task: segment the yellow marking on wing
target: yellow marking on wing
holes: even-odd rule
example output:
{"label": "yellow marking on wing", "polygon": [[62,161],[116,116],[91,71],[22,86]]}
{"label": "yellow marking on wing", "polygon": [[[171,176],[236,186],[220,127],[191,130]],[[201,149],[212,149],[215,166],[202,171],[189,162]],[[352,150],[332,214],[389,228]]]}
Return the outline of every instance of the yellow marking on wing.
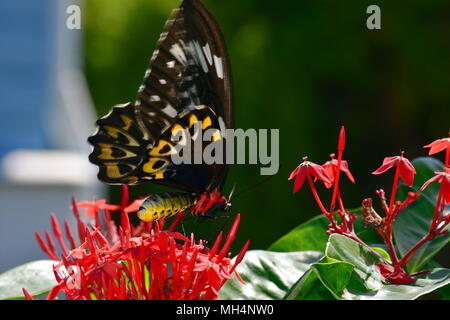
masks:
{"label": "yellow marking on wing", "polygon": [[[147,173],[154,174],[152,173],[156,173],[160,171],[164,171],[163,169],[168,165],[168,161],[162,158],[152,157],[143,165],[143,166],[142,170]],[[157,161],[164,161],[164,164],[161,166],[155,169],[154,166]]]}
{"label": "yellow marking on wing", "polygon": [[180,130],[183,131],[186,129],[184,128],[182,128],[184,127],[177,123],[172,126],[171,131],[172,136],[176,136]]}
{"label": "yellow marking on wing", "polygon": [[195,123],[199,121],[199,120],[195,114],[190,114],[189,119],[189,128],[191,128]]}
{"label": "yellow marking on wing", "polygon": [[[171,130],[171,134],[172,134],[171,139],[173,142],[177,142],[175,143],[183,146],[186,145],[187,138],[186,129],[182,126],[179,124],[174,124],[174,125]],[[181,135],[179,134],[181,131]],[[177,139],[174,138],[177,137]]]}
{"label": "yellow marking on wing", "polygon": [[155,175],[155,179],[164,179],[164,171],[159,171],[161,172],[157,172]]}
{"label": "yellow marking on wing", "polygon": [[120,133],[125,136],[128,140],[128,141],[127,145],[132,146],[139,146],[139,143],[135,140],[133,136],[131,135],[126,131],[120,128],[113,127],[109,126],[105,126],[103,127],[111,137],[118,139]]}
{"label": "yellow marking on wing", "polygon": [[202,122],[202,129],[205,129],[211,126],[212,124],[211,118],[208,115]]}
{"label": "yellow marking on wing", "polygon": [[120,114],[120,117],[125,124],[122,128],[123,128],[123,129],[128,131],[131,126],[133,123],[133,119],[127,116],[122,114],[121,116]]}
{"label": "yellow marking on wing", "polygon": [[[109,144],[105,143],[100,143],[96,144],[100,147],[101,154],[97,156],[98,159],[105,160],[110,160],[121,159],[130,158],[136,156],[136,154],[124,148],[122,148],[118,146],[113,146]],[[120,157],[114,156],[113,155],[113,148],[115,148],[125,152],[125,155]]]}
{"label": "yellow marking on wing", "polygon": [[106,174],[109,178],[113,178],[113,179],[122,177],[123,175],[120,173],[119,168],[116,164],[108,164],[108,165],[106,168]]}
{"label": "yellow marking on wing", "polygon": [[128,184],[133,184],[137,183],[139,179],[137,179],[139,178],[135,176],[132,176],[128,177],[124,178],[124,179],[127,183]]}
{"label": "yellow marking on wing", "polygon": [[[106,173],[107,177],[115,179],[120,178],[126,175],[127,173],[122,174],[120,171],[117,161],[112,163],[107,163],[106,168]],[[134,169],[135,167],[136,166],[128,165],[131,169]]]}
{"label": "yellow marking on wing", "polygon": [[[176,153],[176,150],[173,148],[172,144],[165,140],[161,140],[163,139],[159,140],[157,145],[150,150],[149,155],[152,157],[164,156],[168,156]],[[169,146],[169,151],[165,152],[162,152],[163,148],[166,148],[166,146]]]}

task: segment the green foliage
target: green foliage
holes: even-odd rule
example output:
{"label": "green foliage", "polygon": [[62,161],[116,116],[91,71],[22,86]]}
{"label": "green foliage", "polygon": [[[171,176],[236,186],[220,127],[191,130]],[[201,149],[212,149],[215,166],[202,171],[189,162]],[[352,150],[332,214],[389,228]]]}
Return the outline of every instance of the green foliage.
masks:
{"label": "green foliage", "polygon": [[0,300],[5,299],[25,299],[21,288],[24,288],[33,296],[37,297],[47,293],[56,283],[53,272],[53,264],[56,262],[52,260],[39,260],[19,266],[0,274]]}
{"label": "green foliage", "polygon": [[284,298],[290,300],[327,300],[340,299],[351,278],[354,267],[352,264],[334,259],[326,256],[318,262],[311,265],[310,269],[293,285]]}
{"label": "green foliage", "polygon": [[[324,252],[328,239],[327,232],[329,221],[324,215],[319,215],[298,226],[279,239],[269,246],[268,250],[282,252],[313,250]],[[359,237],[368,244],[378,244],[382,241],[379,235],[371,228],[365,226],[360,218],[357,218],[355,222],[355,229]],[[358,209],[356,210],[352,210],[352,213],[360,215],[362,210]]]}
{"label": "green foliage", "polygon": [[[317,261],[321,254],[317,252],[302,252],[278,253],[267,251],[250,251],[242,263],[238,266],[237,270],[243,277],[247,284],[243,285],[236,280],[228,281],[220,292],[220,299],[299,299],[320,300],[345,299],[358,300],[362,299],[383,300],[404,300],[415,299],[440,289],[442,297],[447,297],[448,289],[450,282],[450,269],[440,268],[432,268],[429,273],[417,277],[417,282],[406,285],[395,285],[387,284],[378,269],[377,264],[383,263],[379,257],[366,247],[342,235],[334,234],[329,237],[324,257]],[[299,274],[300,278],[295,279]]]}
{"label": "green foliage", "polygon": [[352,240],[340,235],[331,235],[326,253],[327,256],[338,260],[350,263],[355,267],[352,279],[350,280],[343,298],[350,299],[399,300],[403,300],[416,299],[421,296],[447,285],[450,283],[450,269],[437,268],[430,270],[430,272],[417,278],[416,282],[406,285],[396,285],[386,284],[376,265],[382,261],[369,250]]}
{"label": "green foliage", "polygon": [[329,222],[325,216],[322,215],[315,217],[297,227],[279,239],[267,249],[267,250],[282,252],[304,251],[313,250],[324,252],[328,237],[326,232]]}
{"label": "green foliage", "polygon": [[245,282],[245,284],[240,283],[237,279],[228,280],[219,293],[219,299],[231,300],[242,299],[248,300],[253,299],[267,300],[268,299],[282,299],[290,288],[308,269],[311,264],[319,260],[324,255],[316,251],[311,251],[284,253],[256,250],[247,252],[244,260],[239,266],[239,274]]}

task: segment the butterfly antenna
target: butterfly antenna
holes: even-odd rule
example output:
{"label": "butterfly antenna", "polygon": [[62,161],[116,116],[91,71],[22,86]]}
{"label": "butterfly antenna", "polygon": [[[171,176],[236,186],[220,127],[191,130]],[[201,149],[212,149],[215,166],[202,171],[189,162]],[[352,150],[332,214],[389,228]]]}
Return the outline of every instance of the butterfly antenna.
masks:
{"label": "butterfly antenna", "polygon": [[236,183],[235,182],[230,193],[228,197],[228,201],[231,202],[231,200],[235,191],[236,187]]}
{"label": "butterfly antenna", "polygon": [[270,180],[275,175],[270,175],[263,179],[262,179],[256,183],[252,185],[251,185],[237,193],[234,198],[236,198],[235,199],[248,191],[249,191],[260,186]]}
{"label": "butterfly antenna", "polygon": [[181,224],[183,235],[187,237],[186,235],[186,231],[184,225],[184,223],[181,223]]}

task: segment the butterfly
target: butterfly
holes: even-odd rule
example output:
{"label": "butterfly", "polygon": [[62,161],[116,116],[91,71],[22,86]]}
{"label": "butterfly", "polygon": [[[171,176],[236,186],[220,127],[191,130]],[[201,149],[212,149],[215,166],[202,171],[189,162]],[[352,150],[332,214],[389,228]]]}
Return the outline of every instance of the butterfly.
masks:
{"label": "butterfly", "polygon": [[208,216],[217,211],[227,212],[231,207],[229,200],[220,193],[227,174],[227,164],[175,164],[171,157],[180,150],[176,148],[182,139],[173,139],[180,130],[191,133],[188,139],[199,139],[195,132],[199,128],[217,130],[214,135],[214,141],[226,139],[225,130],[233,127],[232,106],[232,85],[230,75],[230,67],[223,37],[217,23],[213,17],[199,0],[184,0],[179,8],[175,9],[167,22],[158,42],[134,103],[128,103],[114,106],[109,113],[97,121],[97,131],[87,139],[94,148],[88,159],[99,167],[98,180],[111,184],[122,184],[133,185],[147,182],[165,185],[183,191],[151,195],[145,200],[138,212],[138,216],[146,222],[169,217],[188,210],[196,215],[200,214]]}

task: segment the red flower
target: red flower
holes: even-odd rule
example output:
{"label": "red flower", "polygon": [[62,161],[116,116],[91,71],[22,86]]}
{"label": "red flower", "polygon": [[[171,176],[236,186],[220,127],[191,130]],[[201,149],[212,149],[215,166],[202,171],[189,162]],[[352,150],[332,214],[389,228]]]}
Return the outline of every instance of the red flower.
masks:
{"label": "red flower", "polygon": [[410,275],[400,270],[398,271],[393,271],[390,266],[383,264],[378,264],[377,267],[378,267],[381,274],[390,284],[397,284],[397,285],[410,283],[415,282],[415,279]]}
{"label": "red flower", "polygon": [[386,157],[383,162],[383,165],[371,174],[377,175],[381,174],[394,167],[397,167],[399,175],[408,186],[412,186],[414,180],[415,168],[407,158],[403,157],[403,151],[401,156]]}
{"label": "red flower", "polygon": [[[331,184],[325,183],[326,188],[330,188],[333,184],[335,181],[337,173],[338,161],[337,159],[334,159],[334,154],[330,154],[331,160],[322,165],[322,166],[325,170],[328,176],[331,178],[332,182]],[[352,183],[355,183],[355,180],[349,169],[348,162],[345,160],[341,160],[340,169],[343,173],[344,172]]]}
{"label": "red flower", "polygon": [[429,144],[423,147],[426,148],[430,148],[429,153],[429,155],[432,155],[447,149],[450,149],[450,132],[448,138],[445,138],[436,140]]}
{"label": "red flower", "polygon": [[424,189],[428,187],[429,184],[436,181],[440,183],[441,184],[442,196],[444,200],[445,204],[450,204],[450,168],[446,168],[445,172],[435,172],[435,176],[426,181],[421,188],[420,190],[422,193]]}
{"label": "red flower", "polygon": [[[174,226],[164,229],[164,221],[149,223],[141,222],[137,227],[130,224],[126,210],[122,210],[121,226],[117,229],[109,214],[109,210],[104,210],[106,227],[98,223],[97,215],[94,226],[89,227],[80,219],[77,205],[74,201],[73,210],[78,222],[79,245],[77,245],[66,222],[66,237],[70,244],[70,251],[63,238],[63,235],[56,217],[52,217],[53,234],[63,250],[62,258],[53,269],[58,284],[51,290],[47,298],[54,299],[58,293],[64,292],[68,300],[117,299],[187,299],[217,299],[218,292],[225,282],[232,277],[233,273],[241,280],[235,269],[242,260],[249,246],[249,241],[245,244],[234,263],[231,262],[229,250],[239,227],[240,215],[237,215],[221,250],[222,234],[221,232],[210,250],[202,241],[196,242],[193,234],[189,238],[177,232],[173,232]],[[46,242],[36,233],[40,246],[52,259],[57,260],[58,254],[50,234],[46,233]],[[128,192],[124,187],[121,208],[128,208]],[[27,299],[32,298],[23,290]]]}
{"label": "red flower", "polygon": [[121,211],[123,210],[128,213],[136,212],[145,200],[146,199],[138,199],[134,200],[131,204],[125,206],[112,204],[108,204],[105,199],[98,199],[100,200],[89,202],[91,201],[83,201],[77,203],[78,208],[85,209],[85,219],[89,219],[95,216],[100,210],[117,211]]}
{"label": "red flower", "polygon": [[311,176],[316,178],[320,180],[326,184],[332,184],[332,180],[327,173],[325,169],[321,166],[312,162],[308,161],[306,156],[303,162],[292,172],[288,179],[289,181],[295,177],[294,188],[294,193],[296,193],[302,186],[307,176]]}
{"label": "red flower", "polygon": [[89,202],[91,201],[82,201],[77,203],[78,208],[85,209],[85,218],[88,219],[93,218],[99,210],[104,210],[117,211],[121,209],[120,205],[107,204],[106,200],[104,199],[98,199],[100,200]]}

